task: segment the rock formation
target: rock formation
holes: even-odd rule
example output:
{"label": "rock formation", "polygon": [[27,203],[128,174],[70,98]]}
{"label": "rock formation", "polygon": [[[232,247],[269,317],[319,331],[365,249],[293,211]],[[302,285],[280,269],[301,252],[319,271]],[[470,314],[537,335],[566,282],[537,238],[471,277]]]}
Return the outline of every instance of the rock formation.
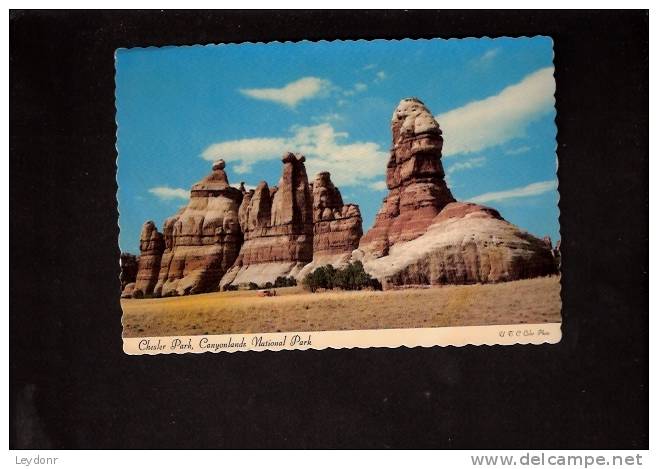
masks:
{"label": "rock formation", "polygon": [[140,298],[152,295],[157,282],[161,259],[164,248],[164,240],[163,236],[157,229],[154,222],[149,220],[143,226],[140,237],[140,253],[135,283],[132,295],[136,298]]}
{"label": "rock formation", "polygon": [[222,159],[213,164],[211,173],[199,182],[192,186],[189,203],[176,214],[165,221],[163,229],[164,237],[164,251],[162,255],[157,283],[154,289],[154,296],[167,296],[182,295],[215,291],[221,278],[234,262],[239,252],[242,241],[242,234],[238,218],[238,212],[243,195],[240,190],[230,186],[224,169],[226,165]]}
{"label": "rock formation", "polygon": [[429,110],[419,99],[403,99],[394,112],[391,124],[392,146],[386,170],[387,195],[371,229],[362,237],[361,216],[358,205],[344,203],[328,172],[320,172],[309,185],[303,156],[287,153],[282,157],[283,171],[277,186],[270,187],[264,180],[254,190],[246,191],[242,183],[239,190],[230,186],[221,159],[213,165],[212,173],[193,186],[188,204],[164,222],[162,235],[151,220],[146,222],[141,232],[139,260],[122,254],[122,297],[168,296],[201,293],[252,282],[261,285],[283,276],[301,277],[326,263],[338,267],[351,261],[361,260],[367,272],[379,279],[386,288],[404,285],[433,285],[455,283],[497,282],[553,274],[559,265],[559,246],[553,250],[551,239],[538,239],[504,220],[496,210],[476,204],[456,202],[446,184],[441,159],[443,140],[441,129]]}
{"label": "rock formation", "polygon": [[381,281],[385,288],[400,285],[430,285],[455,283],[497,282],[551,274],[556,271],[550,246],[543,240],[526,233],[503,219],[496,210],[475,204],[455,202],[444,180],[444,174],[440,160],[443,140],[439,126],[428,109],[416,98],[402,100],[393,115],[392,123],[393,147],[387,169],[387,182],[389,193],[377,215],[374,226],[361,240],[359,249],[354,252],[353,259],[362,260],[367,271]]}
{"label": "rock formation", "polygon": [[[425,233],[412,241],[398,243],[390,247],[389,255],[379,258],[363,257],[364,267],[372,275],[380,279],[385,288],[401,285],[424,285],[486,283],[514,280],[552,274],[555,270],[553,256],[544,241],[520,230],[515,226],[504,220],[496,210],[471,203],[454,202],[447,205],[434,219]],[[355,257],[363,256],[363,251],[355,251]]]}
{"label": "rock formation", "polygon": [[423,103],[415,98],[403,99],[394,112],[391,124],[393,141],[391,152],[386,171],[386,181],[389,191],[376,217],[374,225],[362,239],[360,245],[362,249],[378,257],[387,255],[390,246],[396,243],[413,240],[424,233],[434,218],[446,204],[455,201],[444,180],[444,172],[441,162],[441,153],[443,142],[442,133],[438,124]]}
{"label": "rock formation", "polygon": [[125,252],[120,254],[120,265],[121,271],[120,275],[121,289],[123,291],[127,284],[135,282],[136,278],[138,263],[138,259],[135,255]]}
{"label": "rock formation", "polygon": [[122,291],[121,298],[133,298],[133,295],[135,286],[135,282],[134,282],[126,284]]}
{"label": "rock formation", "polygon": [[561,271],[561,257],[560,250],[561,242],[562,241],[558,240],[554,248],[550,236],[544,236],[543,240],[551,250],[556,270]]}
{"label": "rock formation", "polygon": [[263,180],[255,190],[245,193],[239,209],[239,222],[244,235],[244,243],[234,264],[221,281],[221,286],[252,282],[260,285],[269,281],[273,282],[278,276],[296,275],[303,266],[313,259],[313,201],[304,164],[305,156],[287,153],[282,157],[283,173],[277,187],[271,188]]}
{"label": "rock formation", "polygon": [[320,172],[312,185],[313,203],[313,261],[302,269],[298,277],[303,277],[306,273],[311,272],[316,268],[330,263],[335,267],[339,267],[349,262],[353,250],[357,248],[362,234],[362,220],[358,205],[352,204],[344,204],[339,189],[335,187],[330,178],[330,172]]}

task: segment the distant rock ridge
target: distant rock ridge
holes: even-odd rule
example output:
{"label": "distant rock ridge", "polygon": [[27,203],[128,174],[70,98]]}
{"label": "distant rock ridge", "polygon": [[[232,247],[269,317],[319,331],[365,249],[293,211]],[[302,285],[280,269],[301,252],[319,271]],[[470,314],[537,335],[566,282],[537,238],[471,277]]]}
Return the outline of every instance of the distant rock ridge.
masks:
{"label": "distant rock ridge", "polygon": [[120,256],[120,260],[121,274],[120,272],[121,289],[123,290],[127,284],[136,282],[136,277],[138,266],[138,257],[130,253],[122,252]]}
{"label": "distant rock ridge", "polygon": [[127,252],[122,252],[120,256],[120,266],[121,270],[120,274],[121,290],[122,291],[121,298],[131,298],[134,291],[138,267],[139,257]]}

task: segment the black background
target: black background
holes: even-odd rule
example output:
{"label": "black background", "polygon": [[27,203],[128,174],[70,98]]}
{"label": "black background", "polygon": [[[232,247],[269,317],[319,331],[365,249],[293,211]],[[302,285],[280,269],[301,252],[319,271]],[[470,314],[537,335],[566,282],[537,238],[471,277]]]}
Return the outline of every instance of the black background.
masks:
{"label": "black background", "polygon": [[[10,448],[432,447],[437,448],[648,448],[648,12],[641,12],[288,12],[15,12],[10,13]],[[563,340],[559,345],[302,351],[139,357],[122,353],[118,272],[114,82],[114,50],[119,47],[278,40],[372,38],[514,36],[545,34],[554,38],[563,272]]]}

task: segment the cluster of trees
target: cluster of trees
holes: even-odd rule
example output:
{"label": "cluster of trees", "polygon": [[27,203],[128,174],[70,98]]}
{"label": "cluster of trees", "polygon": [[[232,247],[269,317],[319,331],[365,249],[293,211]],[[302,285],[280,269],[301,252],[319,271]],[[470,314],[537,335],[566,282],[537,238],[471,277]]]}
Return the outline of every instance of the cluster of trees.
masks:
{"label": "cluster of trees", "polygon": [[304,288],[313,292],[319,289],[332,289],[336,288],[346,290],[360,290],[365,289],[382,290],[382,285],[378,280],[370,276],[364,269],[361,261],[356,261],[338,270],[329,264],[318,268],[306,275],[302,282]]}
{"label": "cluster of trees", "polygon": [[290,287],[297,286],[297,282],[295,278],[291,276],[289,277],[280,276],[278,277],[277,277],[274,283],[273,287],[278,288]]}
{"label": "cluster of trees", "polygon": [[[280,288],[296,286],[297,282],[295,278],[291,276],[290,277],[278,276],[273,284],[271,281],[259,286],[256,282],[251,282],[247,285],[249,290],[255,290],[276,288]],[[224,287],[224,291],[233,291],[238,290],[238,286],[234,285],[228,285]]]}

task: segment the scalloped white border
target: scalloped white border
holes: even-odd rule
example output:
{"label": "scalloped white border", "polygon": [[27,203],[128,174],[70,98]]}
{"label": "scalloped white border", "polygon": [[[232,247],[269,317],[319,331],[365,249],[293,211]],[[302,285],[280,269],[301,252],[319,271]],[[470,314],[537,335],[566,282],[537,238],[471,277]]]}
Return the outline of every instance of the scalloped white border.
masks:
{"label": "scalloped white border", "polygon": [[[386,329],[343,331],[331,331],[213,335],[201,336],[180,336],[123,338],[123,349],[126,354],[133,355],[183,354],[190,353],[252,351],[309,350],[382,347],[386,348],[481,345],[554,344],[560,342],[562,336],[561,323],[546,323],[542,324],[524,324],[407,329]],[[216,43],[121,47],[114,51],[115,77],[116,73],[117,54],[120,50],[178,48],[185,48],[250,45],[330,43],[335,42],[394,42],[461,41],[465,39],[482,39],[495,40],[503,38],[512,39],[546,37],[552,41],[553,63],[555,58],[554,39],[548,33],[529,36],[476,36],[441,38],[355,38],[342,39],[250,41]],[[555,151],[558,204],[558,223],[561,215],[560,204],[558,142],[558,127],[555,121]],[[244,337],[246,347],[201,348],[201,340],[206,339],[206,343],[240,343]],[[251,341],[258,337],[262,338],[262,342],[280,342],[285,338],[286,344],[279,346],[254,346]],[[139,345],[145,341],[162,346],[159,350],[142,350]],[[310,336],[311,345],[290,344],[294,335],[305,341]],[[119,127],[117,120],[115,141],[117,156],[116,161],[118,177],[119,153],[118,149]],[[191,344],[191,349],[171,348],[173,340],[179,340],[181,344]],[[554,104],[557,119],[557,98]],[[117,207],[120,212],[117,189]],[[121,221],[118,214],[117,225]],[[547,334],[540,334],[540,330]]]}
{"label": "scalloped white border", "polygon": [[381,348],[451,346],[480,345],[555,344],[561,340],[561,323],[544,323],[540,324],[526,324],[400,329],[386,329],[335,331],[320,331],[236,334],[123,338],[123,351],[130,355],[184,354],[188,353],[253,351],[308,350],[367,348],[374,347]]}

